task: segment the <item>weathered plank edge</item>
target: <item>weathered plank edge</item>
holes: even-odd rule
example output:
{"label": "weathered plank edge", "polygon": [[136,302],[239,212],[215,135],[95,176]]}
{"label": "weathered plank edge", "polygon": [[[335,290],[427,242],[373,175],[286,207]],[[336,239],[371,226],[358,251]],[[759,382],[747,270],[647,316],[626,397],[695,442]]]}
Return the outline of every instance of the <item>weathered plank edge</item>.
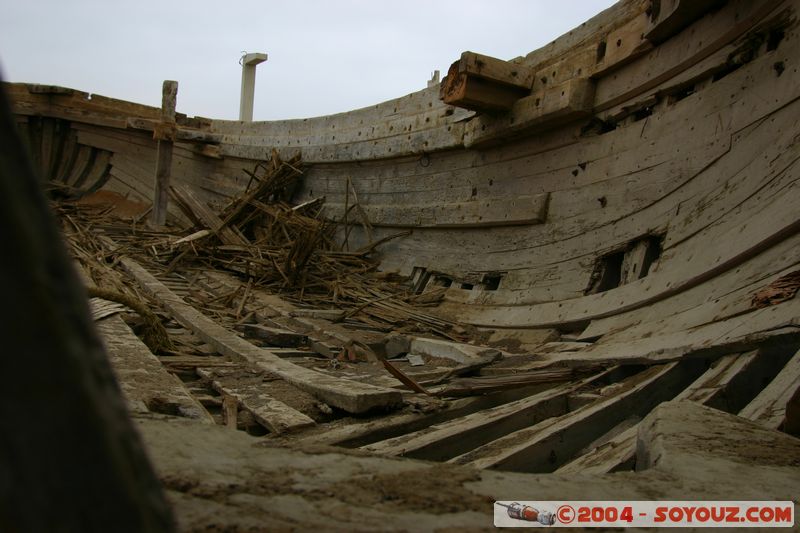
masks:
{"label": "weathered plank edge", "polygon": [[223,354],[242,361],[246,361],[276,375],[334,407],[356,414],[378,409],[388,409],[402,404],[402,397],[399,391],[370,385],[327,375],[295,365],[264,349],[253,345],[213,321],[185,302],[132,259],[122,256],[119,263],[139,284],[148,293],[157,298],[179,323],[190,329],[202,339]]}

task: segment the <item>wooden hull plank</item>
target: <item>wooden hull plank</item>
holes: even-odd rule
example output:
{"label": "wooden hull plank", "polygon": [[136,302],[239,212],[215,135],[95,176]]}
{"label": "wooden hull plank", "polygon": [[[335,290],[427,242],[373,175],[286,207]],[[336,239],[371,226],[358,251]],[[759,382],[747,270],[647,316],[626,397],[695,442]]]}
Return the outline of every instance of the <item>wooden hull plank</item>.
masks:
{"label": "wooden hull plank", "polygon": [[[636,455],[636,442],[639,423],[587,453],[577,458],[556,470],[560,474],[578,473],[595,475],[613,472],[633,463]],[[728,386],[732,379],[744,372],[756,356],[757,352],[753,351],[746,354],[734,354],[722,357],[713,363],[710,368],[679,394],[675,398],[675,400],[689,400],[708,405],[726,393]]]}
{"label": "wooden hull plank", "polygon": [[[97,321],[96,325],[105,345],[113,368],[129,406],[134,411],[152,411],[195,419],[203,423],[213,424],[214,420],[200,403],[195,400],[184,387],[178,378],[168,373],[162,364],[124,322],[120,316],[114,315]],[[141,378],[146,374],[146,379]]]}
{"label": "wooden hull plank", "polygon": [[678,391],[697,375],[698,366],[685,362],[653,367],[623,382],[621,391],[582,407],[573,412],[541,422],[531,427],[520,430],[482,446],[449,461],[458,464],[467,464],[474,467],[529,472],[551,472],[598,436],[633,414],[643,415],[660,403],[672,399]]}
{"label": "wooden hull plank", "polygon": [[365,446],[364,449],[383,455],[397,455],[432,460],[445,460],[470,450],[484,443],[551,417],[558,416],[566,412],[568,407],[568,396],[581,387],[605,377],[615,374],[616,370],[612,369],[579,381],[561,385],[526,398],[432,426],[422,430]]}
{"label": "wooden hull plank", "polygon": [[800,388],[800,351],[798,351],[762,392],[740,412],[739,416],[747,418],[772,429],[779,429],[786,423],[787,413],[787,406]]}
{"label": "wooden hull plank", "polygon": [[209,380],[215,390],[222,394],[233,398],[245,409],[250,412],[257,421],[276,434],[281,434],[307,428],[316,424],[311,418],[271,396],[268,391],[268,385],[264,384],[241,383],[236,379],[227,378],[225,369],[198,367],[197,371],[198,375]]}
{"label": "wooden hull plank", "polygon": [[395,407],[402,403],[401,392],[335,377],[298,366],[281,358],[262,348],[257,347],[216,323],[185,302],[134,261],[126,257],[122,257],[119,262],[129,274],[134,277],[143,289],[161,302],[164,307],[185,327],[192,330],[199,337],[223,354],[238,360],[254,364],[262,369],[277,375],[293,385],[315,396],[326,403],[352,413],[362,413],[377,409],[387,409]]}

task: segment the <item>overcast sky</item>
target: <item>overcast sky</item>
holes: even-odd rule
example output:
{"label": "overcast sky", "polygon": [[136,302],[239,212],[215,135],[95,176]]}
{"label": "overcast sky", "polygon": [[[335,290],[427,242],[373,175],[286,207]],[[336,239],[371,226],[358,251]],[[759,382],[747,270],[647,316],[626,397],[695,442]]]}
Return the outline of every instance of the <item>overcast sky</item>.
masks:
{"label": "overcast sky", "polygon": [[446,71],[465,49],[505,59],[527,54],[577,26],[610,5],[614,0],[385,0],[267,0],[257,1],[159,0],[0,0],[0,69],[5,80],[59,85],[160,107],[161,84],[164,79],[179,80],[178,111],[191,115],[230,119],[237,119],[241,70],[238,61],[242,51],[268,53],[270,59],[258,67],[254,119],[263,120],[309,117],[346,111],[382,102],[424,88],[433,70]]}

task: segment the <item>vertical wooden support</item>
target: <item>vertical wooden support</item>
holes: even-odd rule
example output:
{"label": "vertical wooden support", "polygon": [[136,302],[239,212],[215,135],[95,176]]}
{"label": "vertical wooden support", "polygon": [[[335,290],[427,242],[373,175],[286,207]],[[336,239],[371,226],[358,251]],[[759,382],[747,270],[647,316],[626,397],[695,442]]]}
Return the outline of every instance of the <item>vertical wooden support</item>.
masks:
{"label": "vertical wooden support", "polygon": [[237,429],[238,410],[238,401],[232,396],[225,395],[223,398],[223,416],[225,424],[227,428],[235,430]]}
{"label": "vertical wooden support", "polygon": [[239,121],[251,122],[253,117],[254,97],[255,84],[256,76],[256,66],[268,59],[267,53],[251,53],[243,55],[240,61],[242,68],[241,90],[240,101],[240,108]]}
{"label": "vertical wooden support", "polygon": [[178,81],[165,80],[162,87],[162,102],[161,123],[154,129],[154,138],[158,140],[153,206],[151,222],[155,226],[163,226],[166,221],[168,198],[168,191],[171,169],[173,145],[176,127],[175,122],[176,102],[178,87]]}

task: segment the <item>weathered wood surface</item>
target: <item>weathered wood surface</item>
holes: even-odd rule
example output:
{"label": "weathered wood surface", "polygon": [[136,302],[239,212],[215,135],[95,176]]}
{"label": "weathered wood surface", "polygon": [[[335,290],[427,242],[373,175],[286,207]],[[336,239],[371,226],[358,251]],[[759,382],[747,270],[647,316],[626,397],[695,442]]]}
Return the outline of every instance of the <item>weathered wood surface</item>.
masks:
{"label": "weathered wood surface", "polygon": [[527,67],[518,62],[511,62],[472,52],[462,52],[458,65],[458,72],[492,81],[493,82],[528,90],[532,87],[534,72]]}
{"label": "weathered wood surface", "polygon": [[361,413],[376,409],[385,409],[398,406],[401,402],[400,392],[350,380],[338,378],[298,366],[248,342],[208,318],[185,302],[134,261],[123,256],[119,262],[131,276],[135,278],[142,288],[154,297],[185,327],[194,331],[196,335],[223,354],[238,360],[245,361],[274,374],[303,390],[317,397],[326,403],[352,413]]}
{"label": "weathered wood surface", "polygon": [[[757,352],[749,352],[745,354],[734,354],[722,357],[712,363],[709,369],[676,396],[674,400],[688,400],[720,408],[732,380],[741,378],[750,363],[755,359]],[[635,460],[637,435],[640,425],[636,424],[587,453],[558,468],[556,472],[560,474],[605,474],[632,465]]]}
{"label": "weathered wood surface", "polygon": [[209,368],[199,367],[197,371],[198,375],[210,381],[213,388],[224,396],[232,398],[243,408],[250,412],[257,421],[276,434],[280,434],[306,428],[316,424],[311,418],[270,395],[268,383],[244,383],[240,380],[229,376],[232,369],[219,368],[215,367]]}
{"label": "weathered wood surface", "polygon": [[567,383],[525,398],[425,428],[421,430],[365,446],[364,449],[383,455],[398,455],[431,460],[445,460],[466,452],[476,447],[545,419],[563,414],[567,411],[567,396],[582,387],[616,371],[610,370],[573,383]]}
{"label": "weathered wood surface", "polygon": [[647,31],[644,36],[651,42],[657,44],[674,35],[709,11],[724,4],[724,0],[662,0],[650,15]]}
{"label": "weathered wood surface", "polygon": [[151,217],[152,224],[156,226],[163,226],[166,221],[172,163],[173,144],[175,125],[176,103],[178,85],[177,81],[163,81],[162,95],[161,121],[154,132],[154,137],[158,140],[156,160],[153,202]]}
{"label": "weathered wood surface", "polygon": [[153,412],[175,415],[195,419],[203,423],[214,424],[213,418],[209,414],[189,393],[178,378],[168,373],[162,364],[130,329],[119,316],[113,316],[97,321],[97,327],[105,346],[115,373],[131,410],[135,412]]}
{"label": "weathered wood surface", "polygon": [[619,390],[611,393],[606,397],[564,415],[545,420],[528,428],[522,429],[490,442],[452,459],[451,462],[483,468],[532,472],[552,472],[595,438],[633,414],[644,415],[661,402],[671,399],[686,381],[691,381],[694,371],[684,363],[670,363],[659,367],[652,367],[622,382]]}
{"label": "weathered wood surface", "polygon": [[562,84],[545,89],[515,101],[511,106],[507,116],[493,117],[482,115],[475,118],[467,124],[464,137],[464,146],[470,147],[490,142],[495,142],[535,130],[539,131],[556,127],[591,115],[594,99],[594,82],[586,78],[567,80]]}
{"label": "weathered wood surface", "polygon": [[487,111],[498,111],[511,109],[515,101],[529,93],[533,82],[533,71],[524,65],[507,62],[499,59],[472,52],[464,52],[459,60],[453,63],[441,84],[440,95],[444,103],[472,110]]}
{"label": "weathered wood surface", "polygon": [[[463,228],[476,227],[519,226],[541,224],[546,221],[549,197],[548,193],[534,195],[526,195],[488,200],[473,199],[472,201],[447,203],[438,205],[364,205],[363,210],[373,226],[437,228],[458,227]],[[337,203],[325,203],[326,217],[341,221],[346,205]]]}
{"label": "weathered wood surface", "polygon": [[259,324],[243,324],[240,329],[248,336],[252,338],[256,338],[263,341],[271,346],[283,348],[295,348],[306,343],[308,339],[306,335],[282,329],[266,326]]}
{"label": "weathered wood surface", "polygon": [[797,352],[763,391],[746,406],[738,415],[752,420],[760,424],[773,429],[779,429],[785,425],[787,417],[787,406],[800,388],[800,352]]}
{"label": "weathered wood surface", "polygon": [[173,186],[171,190],[180,206],[188,217],[197,223],[207,228],[217,235],[224,244],[229,245],[236,245],[243,246],[248,244],[245,239],[230,228],[224,227],[224,223],[215,212],[194,193],[189,187],[183,186]]}
{"label": "weathered wood surface", "polygon": [[748,351],[764,344],[792,343],[800,338],[800,301],[796,299],[771,307],[754,311],[687,330],[660,334],[656,333],[647,338],[614,342],[598,343],[582,351],[544,356],[545,360],[562,364],[572,364],[634,362],[664,362],[677,360],[689,355],[696,357],[707,356],[717,356],[736,351]]}

